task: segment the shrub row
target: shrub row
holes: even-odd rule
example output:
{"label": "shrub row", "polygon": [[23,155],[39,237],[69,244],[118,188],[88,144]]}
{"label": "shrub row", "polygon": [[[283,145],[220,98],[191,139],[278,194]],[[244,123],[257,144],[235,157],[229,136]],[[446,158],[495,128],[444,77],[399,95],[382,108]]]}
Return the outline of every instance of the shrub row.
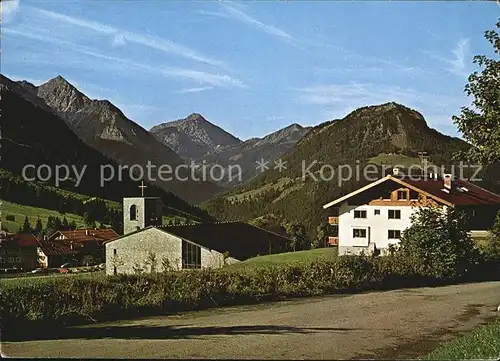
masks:
{"label": "shrub row", "polygon": [[[196,270],[137,275],[88,278],[72,277],[40,279],[35,282],[3,283],[0,298],[3,336],[8,335],[10,330],[31,328],[41,325],[47,329],[47,325],[67,325],[151,315],[166,314],[177,311],[199,309],[227,305],[245,304],[266,300],[275,300],[290,297],[321,295],[321,294],[435,285],[453,282],[457,280],[435,278],[418,274],[418,268],[395,256],[382,257],[343,256],[330,260],[319,260],[312,263],[283,265],[260,268],[205,270]],[[471,273],[468,280],[487,279],[499,274],[483,269]]]}

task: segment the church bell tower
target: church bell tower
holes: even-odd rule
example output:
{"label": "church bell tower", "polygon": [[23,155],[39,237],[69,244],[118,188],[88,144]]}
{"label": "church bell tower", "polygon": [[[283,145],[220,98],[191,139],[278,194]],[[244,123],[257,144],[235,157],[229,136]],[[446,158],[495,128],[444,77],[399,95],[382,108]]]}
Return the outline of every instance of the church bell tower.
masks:
{"label": "church bell tower", "polygon": [[162,205],[160,197],[144,197],[144,188],[147,188],[141,181],[141,197],[129,197],[123,198],[123,233],[124,235],[149,226],[160,226],[162,223]]}

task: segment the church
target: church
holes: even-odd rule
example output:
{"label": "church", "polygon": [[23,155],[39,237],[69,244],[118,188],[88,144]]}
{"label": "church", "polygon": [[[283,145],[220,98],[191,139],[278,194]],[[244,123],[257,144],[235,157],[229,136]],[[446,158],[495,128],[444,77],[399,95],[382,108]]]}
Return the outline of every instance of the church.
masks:
{"label": "church", "polygon": [[228,222],[167,226],[162,226],[162,212],[163,206],[160,197],[141,197],[123,198],[123,223],[124,235],[105,242],[106,254],[106,275],[127,274],[132,274],[144,272],[160,272],[171,270],[210,268],[217,268],[253,257],[269,254],[285,252],[290,240],[283,236],[243,222]]}

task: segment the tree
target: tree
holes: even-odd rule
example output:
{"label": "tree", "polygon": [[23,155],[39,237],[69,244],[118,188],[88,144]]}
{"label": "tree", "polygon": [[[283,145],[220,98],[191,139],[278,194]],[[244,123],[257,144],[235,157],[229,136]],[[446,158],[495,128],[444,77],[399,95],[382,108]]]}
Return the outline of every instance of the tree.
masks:
{"label": "tree", "polygon": [[469,234],[470,230],[466,228],[467,221],[464,214],[451,207],[444,209],[437,207],[421,207],[412,216],[412,225],[404,231],[398,247],[397,252],[405,258],[419,274],[442,279],[456,279],[464,276],[473,266],[479,262],[479,252]]}
{"label": "tree", "polygon": [[37,219],[35,227],[33,231],[34,234],[39,235],[42,233],[43,229],[43,227],[41,219],[38,216]]}
{"label": "tree", "polygon": [[284,225],[286,232],[288,236],[292,241],[290,245],[291,250],[295,251],[300,250],[310,249],[310,245],[304,225],[298,222],[291,222]]}
{"label": "tree", "polygon": [[498,212],[495,222],[493,226],[490,230],[491,238],[490,236],[489,242],[485,249],[487,257],[493,260],[500,261],[500,212]]}
{"label": "tree", "polygon": [[73,220],[69,223],[69,230],[76,230],[77,227],[76,222],[77,221]]}
{"label": "tree", "polygon": [[27,215],[25,215],[25,219],[22,228],[22,233],[30,233],[32,232],[32,228]]}
{"label": "tree", "polygon": [[62,230],[62,223],[59,217],[55,217],[54,222],[55,231],[56,230]]}
{"label": "tree", "polygon": [[62,229],[65,230],[69,230],[70,228],[68,221],[64,215],[64,217],[62,223]]}
{"label": "tree", "polygon": [[86,228],[90,228],[92,229],[96,228],[96,224],[94,219],[92,219],[89,212],[84,212],[83,219],[84,223],[86,227]]}
{"label": "tree", "polygon": [[325,247],[326,243],[326,239],[331,235],[330,231],[330,227],[328,223],[325,222],[317,226],[316,233],[317,233],[316,237],[313,242],[313,247],[316,248],[320,248]]}
{"label": "tree", "polygon": [[[473,62],[483,69],[480,73],[476,71],[471,74],[468,79],[468,83],[465,87],[465,93],[469,96],[473,96],[474,99],[472,103],[473,107],[462,107],[460,116],[453,116],[454,123],[457,125],[465,140],[471,144],[471,148],[465,152],[459,153],[457,157],[463,157],[470,161],[478,162],[482,164],[492,164],[500,161],[500,60],[491,59],[484,55],[478,55],[474,57]],[[494,49],[494,54],[500,54],[500,36],[496,30],[489,30],[485,32],[485,38],[490,42]],[[496,23],[496,27],[500,29],[500,20]]]}

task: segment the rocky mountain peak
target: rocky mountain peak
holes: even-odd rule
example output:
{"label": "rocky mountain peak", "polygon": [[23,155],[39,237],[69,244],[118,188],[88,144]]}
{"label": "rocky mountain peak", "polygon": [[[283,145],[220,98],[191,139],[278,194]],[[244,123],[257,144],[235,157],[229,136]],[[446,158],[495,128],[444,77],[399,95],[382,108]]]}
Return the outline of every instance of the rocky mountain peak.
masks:
{"label": "rocky mountain peak", "polygon": [[207,121],[201,114],[197,113],[192,113],[186,118],[184,119],[187,121]]}
{"label": "rocky mountain peak", "polygon": [[91,100],[59,74],[58,76],[37,87],[37,93],[40,98],[44,99],[48,106],[56,110],[66,119],[65,113],[75,113],[91,103]]}

